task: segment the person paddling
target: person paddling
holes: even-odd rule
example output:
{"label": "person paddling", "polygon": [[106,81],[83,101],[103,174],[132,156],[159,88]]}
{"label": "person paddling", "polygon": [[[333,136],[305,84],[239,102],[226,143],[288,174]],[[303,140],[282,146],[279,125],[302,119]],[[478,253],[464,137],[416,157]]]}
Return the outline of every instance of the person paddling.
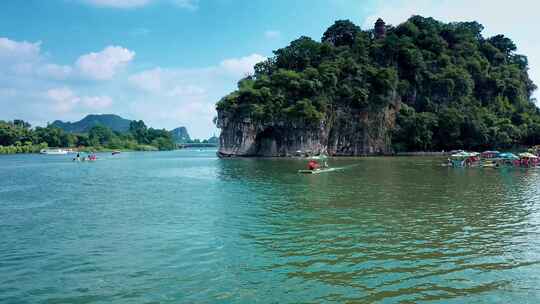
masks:
{"label": "person paddling", "polygon": [[312,159],[313,160],[309,160],[308,165],[308,170],[312,170],[312,171],[316,170],[320,168],[320,165],[316,161]]}

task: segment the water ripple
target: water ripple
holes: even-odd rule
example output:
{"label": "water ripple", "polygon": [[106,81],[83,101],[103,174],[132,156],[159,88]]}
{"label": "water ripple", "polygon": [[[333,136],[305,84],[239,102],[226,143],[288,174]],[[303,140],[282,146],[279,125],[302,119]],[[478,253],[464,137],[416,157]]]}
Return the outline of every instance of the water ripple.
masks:
{"label": "water ripple", "polygon": [[349,169],[315,176],[295,174],[305,163],[293,160],[217,160],[212,153],[183,151],[166,153],[127,153],[92,164],[74,164],[58,158],[41,158],[37,156],[10,156],[0,159],[2,175],[11,177],[0,182],[0,303],[438,303],[534,303],[540,296],[540,172],[531,170],[455,170],[438,166],[440,160],[425,158],[369,158],[332,160],[332,164]]}

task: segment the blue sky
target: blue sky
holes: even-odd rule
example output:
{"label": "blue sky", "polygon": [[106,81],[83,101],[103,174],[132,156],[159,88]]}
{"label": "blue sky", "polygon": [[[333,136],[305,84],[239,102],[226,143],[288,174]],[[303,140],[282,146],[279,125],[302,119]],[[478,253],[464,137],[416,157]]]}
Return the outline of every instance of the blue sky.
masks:
{"label": "blue sky", "polygon": [[365,1],[359,0],[70,0],[2,0],[0,6],[0,119],[8,120],[22,118],[40,126],[56,119],[75,121],[90,113],[115,113],[130,119],[144,119],[150,126],[170,129],[184,124],[194,137],[207,137],[218,131],[210,122],[215,114],[213,104],[234,88],[237,80],[251,71],[253,64],[271,55],[272,51],[303,35],[319,39],[326,28],[338,19],[350,19],[365,29],[370,26],[378,16],[393,24],[400,23],[413,14],[428,15],[447,21],[477,20],[486,26],[485,36],[500,33],[508,35],[517,43],[519,51],[529,56],[532,78],[540,84],[540,42],[525,29],[540,28],[535,13],[540,7],[534,0],[519,1],[521,5],[505,4],[501,1],[487,1],[443,0],[439,1],[413,0]]}

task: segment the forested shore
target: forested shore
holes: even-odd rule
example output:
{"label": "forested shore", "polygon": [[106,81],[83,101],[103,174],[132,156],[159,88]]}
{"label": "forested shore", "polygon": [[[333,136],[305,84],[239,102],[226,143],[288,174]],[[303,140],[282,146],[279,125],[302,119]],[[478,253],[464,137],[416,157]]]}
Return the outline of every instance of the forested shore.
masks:
{"label": "forested shore", "polygon": [[101,125],[94,126],[87,133],[72,133],[66,132],[57,127],[49,125],[45,127],[32,127],[29,123],[22,120],[14,120],[12,121],[0,121],[0,154],[33,153],[38,153],[41,149],[52,147],[72,148],[76,150],[85,151],[94,151],[121,150],[144,151],[171,150],[175,148],[175,144],[170,133],[168,130],[148,128],[142,120],[131,122],[128,132],[116,132],[105,126]]}

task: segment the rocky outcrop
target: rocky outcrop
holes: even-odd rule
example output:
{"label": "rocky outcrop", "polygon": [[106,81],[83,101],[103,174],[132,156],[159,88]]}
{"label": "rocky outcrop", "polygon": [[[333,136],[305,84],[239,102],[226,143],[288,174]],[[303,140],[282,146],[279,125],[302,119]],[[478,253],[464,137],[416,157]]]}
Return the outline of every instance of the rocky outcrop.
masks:
{"label": "rocky outcrop", "polygon": [[395,125],[396,114],[399,110],[399,102],[388,106],[380,111],[374,112],[363,111],[359,112],[340,109],[336,115],[336,119],[331,128],[327,146],[328,155],[343,156],[356,156],[365,155],[388,154],[392,153],[391,138],[391,133]]}
{"label": "rocky outcrop", "polygon": [[375,111],[361,111],[341,106],[331,113],[327,113],[326,118],[316,126],[289,121],[261,123],[248,119],[234,119],[222,111],[218,111],[217,126],[222,129],[218,154],[221,157],[246,156],[281,157],[294,155],[299,151],[312,154],[325,153],[336,156],[354,156],[392,153],[391,142],[391,131],[394,127],[396,114],[399,110],[400,101],[395,96],[389,105],[382,109]]}
{"label": "rocky outcrop", "polygon": [[179,127],[170,131],[171,135],[172,135],[173,139],[176,143],[183,143],[187,142],[191,140],[188,132],[186,128],[187,127]]}

